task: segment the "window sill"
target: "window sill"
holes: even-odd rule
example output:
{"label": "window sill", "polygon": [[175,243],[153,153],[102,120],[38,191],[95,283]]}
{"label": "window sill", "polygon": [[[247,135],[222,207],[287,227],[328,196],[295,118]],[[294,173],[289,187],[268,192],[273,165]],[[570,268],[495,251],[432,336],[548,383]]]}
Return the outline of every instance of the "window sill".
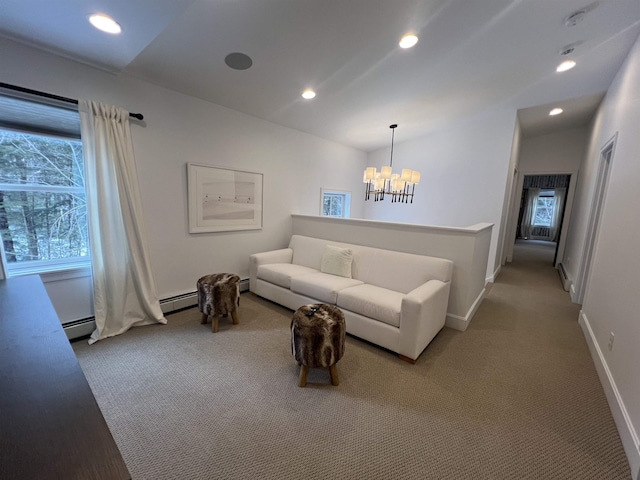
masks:
{"label": "window sill", "polygon": [[57,266],[37,267],[34,266],[28,267],[13,268],[7,272],[9,277],[29,275],[39,275],[44,283],[84,277],[90,277],[92,273],[90,262],[81,262],[74,264],[66,264]]}

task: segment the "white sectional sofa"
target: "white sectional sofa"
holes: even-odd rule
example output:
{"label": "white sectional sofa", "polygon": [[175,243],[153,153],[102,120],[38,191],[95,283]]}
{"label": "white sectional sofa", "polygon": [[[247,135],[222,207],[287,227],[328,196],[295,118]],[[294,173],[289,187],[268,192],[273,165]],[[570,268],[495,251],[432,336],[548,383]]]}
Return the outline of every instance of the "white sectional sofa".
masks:
{"label": "white sectional sofa", "polygon": [[325,303],[337,305],[345,313],[347,332],[397,353],[404,359],[413,363],[444,325],[454,262],[449,260],[343,243],[297,235],[292,235],[289,248],[250,255],[250,290],[256,294],[294,310],[308,303]]}

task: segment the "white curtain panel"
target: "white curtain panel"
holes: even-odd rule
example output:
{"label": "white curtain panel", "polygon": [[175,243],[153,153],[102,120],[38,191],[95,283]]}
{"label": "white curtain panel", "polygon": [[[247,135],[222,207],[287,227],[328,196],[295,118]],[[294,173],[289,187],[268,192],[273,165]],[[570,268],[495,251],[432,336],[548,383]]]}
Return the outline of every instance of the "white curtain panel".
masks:
{"label": "white curtain panel", "polygon": [[551,225],[550,229],[549,240],[557,242],[559,237],[561,221],[562,221],[561,216],[563,212],[563,208],[565,200],[566,192],[566,188],[557,188],[553,190],[555,199],[553,216]]}
{"label": "white curtain panel", "polygon": [[94,304],[96,328],[89,340],[89,345],[105,338],[123,333],[131,327],[166,322],[160,307],[146,246],[140,196],[128,112],[120,108],[80,99],[79,106],[85,170],[94,291]]}
{"label": "white curtain panel", "polygon": [[536,203],[540,192],[540,188],[528,188],[526,200],[525,207],[521,224],[521,236],[525,238],[531,238],[532,223],[534,219],[533,217],[535,210]]}

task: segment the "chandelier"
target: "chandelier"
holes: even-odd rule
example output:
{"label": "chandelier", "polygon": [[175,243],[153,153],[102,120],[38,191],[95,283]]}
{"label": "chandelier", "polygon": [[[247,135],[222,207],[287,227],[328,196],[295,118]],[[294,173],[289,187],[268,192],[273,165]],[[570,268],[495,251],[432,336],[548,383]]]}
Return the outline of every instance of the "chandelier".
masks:
{"label": "chandelier", "polygon": [[364,171],[363,181],[366,185],[365,201],[370,200],[373,195],[374,201],[384,200],[386,195],[390,197],[392,203],[413,203],[415,185],[419,184],[421,175],[419,171],[408,169],[402,169],[400,174],[396,173],[392,173],[393,151],[395,129],[399,125],[393,124],[389,126],[392,130],[392,135],[390,165],[382,167],[379,173],[375,167],[367,167]]}

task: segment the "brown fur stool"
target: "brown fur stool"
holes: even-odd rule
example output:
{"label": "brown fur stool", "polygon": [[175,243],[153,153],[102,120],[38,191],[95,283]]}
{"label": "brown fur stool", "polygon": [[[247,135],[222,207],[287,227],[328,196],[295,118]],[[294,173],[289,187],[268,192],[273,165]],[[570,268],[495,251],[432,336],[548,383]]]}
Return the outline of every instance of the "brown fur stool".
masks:
{"label": "brown fur stool", "polygon": [[292,353],[301,368],[299,378],[299,387],[306,386],[307,376],[309,369],[320,367],[329,368],[332,385],[338,385],[339,381],[336,363],[342,358],[344,351],[346,328],[344,314],[339,308],[326,304],[310,304],[301,307],[294,313],[291,324]]}
{"label": "brown fur stool", "polygon": [[236,308],[239,304],[239,284],[240,278],[238,275],[225,273],[202,276],[197,282],[198,302],[199,311],[202,313],[201,324],[207,324],[209,316],[213,316],[212,325],[212,332],[218,332],[220,315],[231,315],[234,324],[239,324]]}

